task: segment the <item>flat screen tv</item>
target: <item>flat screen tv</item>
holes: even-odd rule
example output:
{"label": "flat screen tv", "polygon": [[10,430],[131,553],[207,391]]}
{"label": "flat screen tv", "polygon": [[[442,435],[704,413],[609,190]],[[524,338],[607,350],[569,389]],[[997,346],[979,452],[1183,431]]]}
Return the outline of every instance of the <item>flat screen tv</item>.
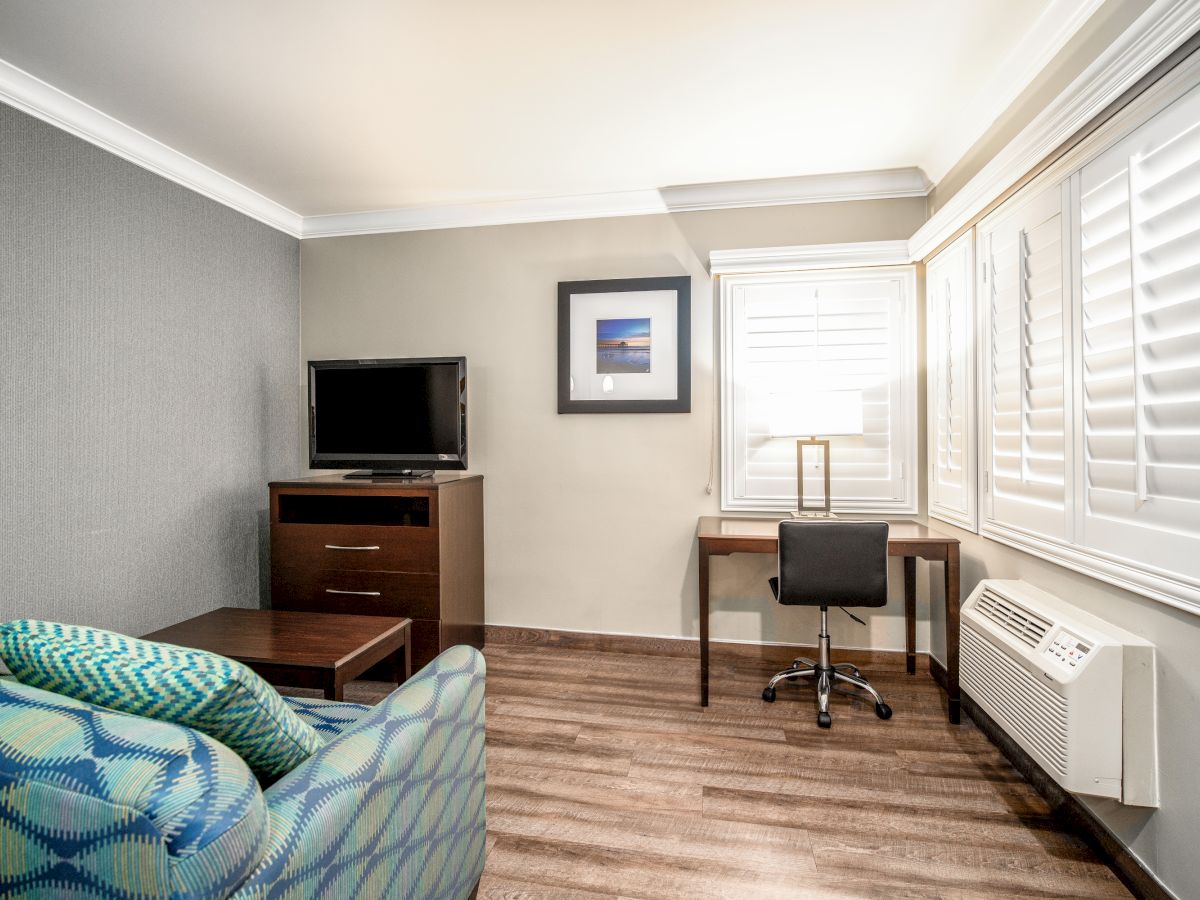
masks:
{"label": "flat screen tv", "polygon": [[309,427],[311,468],[323,469],[366,469],[345,477],[423,476],[436,469],[467,469],[466,357],[442,357],[417,359],[333,360],[309,361]]}

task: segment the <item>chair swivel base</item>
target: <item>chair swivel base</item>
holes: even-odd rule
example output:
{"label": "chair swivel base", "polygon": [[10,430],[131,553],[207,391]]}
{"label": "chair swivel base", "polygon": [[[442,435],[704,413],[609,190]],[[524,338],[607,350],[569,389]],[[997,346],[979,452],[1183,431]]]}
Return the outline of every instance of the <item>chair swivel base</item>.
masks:
{"label": "chair swivel base", "polygon": [[829,707],[829,699],[835,684],[844,683],[864,691],[874,699],[876,715],[882,720],[891,719],[892,711],[877,690],[863,677],[857,667],[849,663],[831,664],[830,659],[830,645],[825,612],[822,608],[822,625],[819,637],[819,662],[803,657],[794,660],[793,665],[773,676],[762,693],[762,699],[767,702],[774,702],[776,698],[776,686],[779,682],[807,677],[815,677],[817,682],[818,727],[830,729],[832,722]]}
{"label": "chair swivel base", "polygon": [[[763,690],[762,697],[765,702],[775,702],[776,696],[775,679],[788,679],[816,675],[818,679],[818,726],[824,728],[830,728],[832,724],[831,715],[828,711],[828,696],[832,689],[832,683],[845,681],[857,687],[867,690],[876,699],[875,712],[878,717],[885,720],[891,718],[893,713],[889,705],[863,680],[846,674],[837,669],[833,669],[824,676],[811,667],[802,669],[789,669],[780,673],[772,679],[773,683]],[[826,708],[821,710],[822,699]]]}

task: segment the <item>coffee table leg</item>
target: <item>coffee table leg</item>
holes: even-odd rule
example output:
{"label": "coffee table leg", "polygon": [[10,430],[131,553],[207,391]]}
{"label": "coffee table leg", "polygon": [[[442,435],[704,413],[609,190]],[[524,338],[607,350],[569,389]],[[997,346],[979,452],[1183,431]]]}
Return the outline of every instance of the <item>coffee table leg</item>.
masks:
{"label": "coffee table leg", "polygon": [[326,674],[324,681],[323,689],[324,699],[342,702],[344,698],[344,690],[343,685],[338,677],[336,672],[331,671]]}
{"label": "coffee table leg", "polygon": [[398,685],[405,683],[411,676],[411,658],[406,644],[392,655],[393,681]]}
{"label": "coffee table leg", "polygon": [[393,680],[397,685],[404,684],[411,676],[411,655],[410,651],[411,623],[403,628],[403,642],[398,650],[393,654],[392,659]]}

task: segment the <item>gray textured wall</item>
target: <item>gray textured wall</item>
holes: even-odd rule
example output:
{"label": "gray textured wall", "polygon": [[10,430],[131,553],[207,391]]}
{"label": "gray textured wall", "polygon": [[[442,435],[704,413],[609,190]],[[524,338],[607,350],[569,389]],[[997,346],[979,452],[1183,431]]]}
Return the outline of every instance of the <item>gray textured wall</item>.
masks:
{"label": "gray textured wall", "polygon": [[0,620],[21,616],[94,624],[138,635],[221,605],[257,606],[261,592],[268,479],[298,475],[302,445],[297,397],[299,378],[299,242],[13,109],[0,104]]}

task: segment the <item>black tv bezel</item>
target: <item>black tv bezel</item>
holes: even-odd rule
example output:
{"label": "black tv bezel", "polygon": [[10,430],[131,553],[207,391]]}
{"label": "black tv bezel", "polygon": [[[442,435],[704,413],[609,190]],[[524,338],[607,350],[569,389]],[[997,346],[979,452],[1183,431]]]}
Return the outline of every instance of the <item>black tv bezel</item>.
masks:
{"label": "black tv bezel", "polygon": [[[414,469],[467,470],[467,368],[465,356],[454,357],[336,360],[309,360],[308,369],[309,464],[312,469],[352,469],[399,470]],[[422,367],[456,364],[459,385],[458,412],[457,454],[363,454],[351,457],[343,454],[321,454],[316,447],[315,375],[322,369],[349,369]]]}

